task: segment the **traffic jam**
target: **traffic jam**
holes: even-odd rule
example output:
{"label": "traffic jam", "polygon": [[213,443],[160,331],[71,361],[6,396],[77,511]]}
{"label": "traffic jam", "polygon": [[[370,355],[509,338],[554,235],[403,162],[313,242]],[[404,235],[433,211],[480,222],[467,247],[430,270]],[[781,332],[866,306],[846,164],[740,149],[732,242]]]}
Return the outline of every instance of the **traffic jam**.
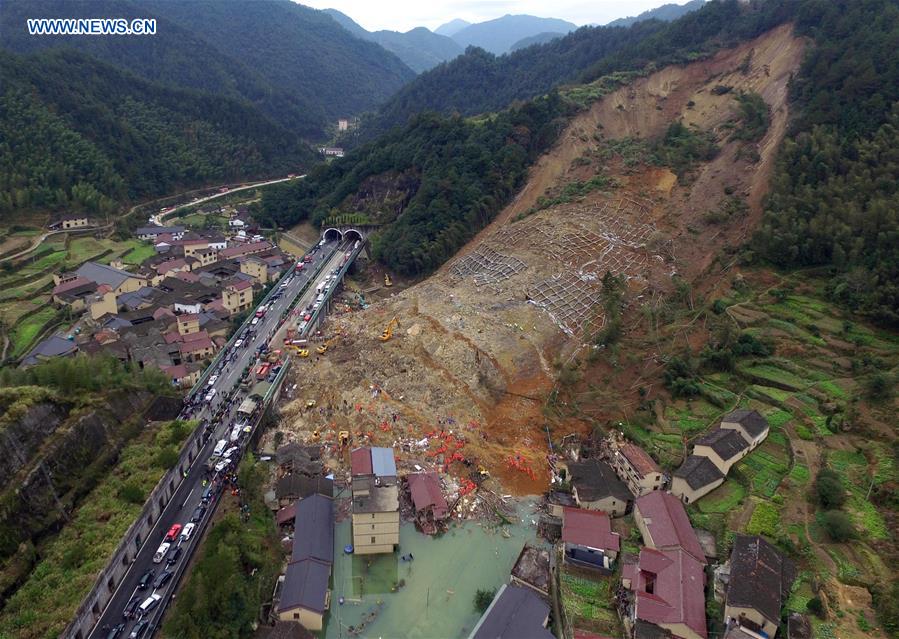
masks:
{"label": "traffic jam", "polygon": [[[197,504],[180,514],[179,521],[170,526],[138,579],[133,592],[122,610],[120,621],[114,625],[104,624],[94,630],[97,637],[139,639],[152,636],[163,610],[171,597],[167,590],[178,582],[179,562],[184,563],[191,550],[191,546],[224,490],[238,492],[236,469],[255,425],[264,409],[263,401],[266,393],[284,366],[287,350],[308,358],[305,335],[315,312],[321,307],[328,293],[337,282],[341,271],[359,245],[345,244],[343,259],[321,281],[314,290],[314,296],[307,306],[297,308],[288,314],[289,304],[278,303],[295,281],[318,259],[329,259],[335,250],[314,254],[326,246],[324,239],[287,273],[218,359],[204,384],[194,389],[186,399],[179,420],[199,419],[203,429],[203,445],[207,445],[217,432],[220,436],[206,460],[183,472],[186,481],[189,474],[200,474],[200,484],[191,490],[182,505],[186,507],[195,491],[201,496]],[[270,345],[285,321],[290,323],[284,349],[271,349]],[[276,322],[266,321],[267,316],[278,314]],[[130,634],[124,634],[131,623]]]}

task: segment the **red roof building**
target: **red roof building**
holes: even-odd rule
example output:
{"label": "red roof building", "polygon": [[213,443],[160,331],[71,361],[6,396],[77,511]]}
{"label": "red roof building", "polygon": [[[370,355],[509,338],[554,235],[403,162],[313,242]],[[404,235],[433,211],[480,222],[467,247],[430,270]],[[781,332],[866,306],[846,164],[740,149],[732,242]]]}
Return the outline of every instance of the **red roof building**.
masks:
{"label": "red roof building", "polygon": [[235,246],[231,246],[219,252],[219,259],[231,259],[263,252],[272,248],[272,244],[266,240],[256,242],[251,242],[246,244]]}
{"label": "red roof building", "polygon": [[61,283],[53,288],[52,295],[57,295],[67,291],[91,284],[92,281],[82,276],[78,276],[70,280],[62,283]]}
{"label": "red roof building", "polygon": [[569,544],[573,544],[599,550],[609,550],[617,553],[620,549],[620,536],[611,530],[611,521],[606,513],[575,508],[565,507],[563,513],[562,541]]}
{"label": "red roof building", "polygon": [[448,514],[448,505],[444,496],[437,473],[413,473],[406,476],[413,504],[416,511],[417,519],[421,519],[437,521],[445,519]]}
{"label": "red roof building", "polygon": [[370,448],[357,448],[351,451],[351,470],[352,476],[358,476],[373,475],[371,453]]}
{"label": "red roof building", "polygon": [[686,639],[703,639],[707,638],[703,565],[683,550],[659,551],[649,548],[642,548],[636,563],[625,565],[622,576],[624,586],[634,593],[628,610],[631,623],[645,622],[669,631],[672,635]]}
{"label": "red roof building", "polygon": [[678,498],[666,492],[653,491],[637,499],[634,511],[635,520],[642,535],[645,546],[662,551],[682,549],[702,564],[708,563],[704,553],[687,515],[684,506]]}

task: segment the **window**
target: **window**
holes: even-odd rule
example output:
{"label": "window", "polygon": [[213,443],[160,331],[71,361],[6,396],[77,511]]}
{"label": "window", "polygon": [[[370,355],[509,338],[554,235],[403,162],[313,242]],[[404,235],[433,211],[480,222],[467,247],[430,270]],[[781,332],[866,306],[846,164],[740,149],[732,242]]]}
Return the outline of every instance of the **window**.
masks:
{"label": "window", "polygon": [[371,539],[371,544],[375,544],[376,542],[376,537],[372,536]]}
{"label": "window", "polygon": [[372,524],[371,527],[372,530],[375,530],[375,524]]}
{"label": "window", "polygon": [[300,617],[299,613],[295,612],[294,614],[293,612],[293,618],[296,620],[298,620]]}

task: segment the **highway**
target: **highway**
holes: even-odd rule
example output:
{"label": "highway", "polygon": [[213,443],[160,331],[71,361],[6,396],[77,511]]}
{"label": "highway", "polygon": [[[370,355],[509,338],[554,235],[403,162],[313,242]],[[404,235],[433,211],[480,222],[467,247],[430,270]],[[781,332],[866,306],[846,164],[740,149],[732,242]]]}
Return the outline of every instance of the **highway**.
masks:
{"label": "highway", "polygon": [[[290,320],[281,325],[281,318],[304,287],[318,267],[322,267],[309,288],[298,302],[294,316],[313,303],[316,297],[316,287],[344,263],[346,254],[352,251],[352,243],[344,242],[341,248],[333,241],[323,244],[313,255],[313,259],[300,273],[292,275],[287,286],[276,289],[282,292],[278,299],[270,302],[268,310],[256,325],[242,329],[240,347],[234,340],[229,351],[218,360],[211,374],[218,375],[213,384],[194,390],[194,397],[188,397],[185,411],[187,418],[208,422],[207,440],[188,472],[159,517],[90,635],[89,639],[126,638],[145,620],[139,639],[145,639],[155,632],[193,550],[199,544],[206,522],[211,518],[218,501],[217,493],[202,516],[194,522],[197,526],[190,539],[173,543],[182,547],[182,553],[171,566],[153,561],[155,553],[173,524],[187,524],[202,503],[207,479],[214,480],[209,485],[220,492],[219,473],[207,474],[205,466],[212,456],[218,440],[227,439],[236,418],[236,411],[248,392],[238,387],[245,368],[256,361],[259,347],[266,344],[273,349],[280,348]],[[158,604],[146,614],[125,619],[124,612],[130,601],[137,599],[139,604],[155,593],[161,596]],[[174,572],[167,584],[155,589],[152,583],[144,589],[137,588],[142,576],[152,570],[154,581],[165,569]],[[232,457],[235,467],[248,440],[244,435],[238,442],[239,449]],[[215,396],[207,403],[203,396],[213,389],[217,390]],[[120,634],[112,634],[118,628]]]}

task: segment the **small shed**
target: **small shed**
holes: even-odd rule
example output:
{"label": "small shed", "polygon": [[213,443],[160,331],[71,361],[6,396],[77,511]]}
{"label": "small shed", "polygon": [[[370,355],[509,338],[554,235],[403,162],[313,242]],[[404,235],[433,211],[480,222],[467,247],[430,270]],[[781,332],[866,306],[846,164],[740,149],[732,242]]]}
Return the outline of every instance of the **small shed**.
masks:
{"label": "small shed", "polygon": [[447,503],[443,493],[438,475],[432,472],[427,473],[416,473],[407,475],[406,479],[416,515],[416,524],[424,534],[433,534],[437,532],[438,524],[446,519],[449,511]]}

